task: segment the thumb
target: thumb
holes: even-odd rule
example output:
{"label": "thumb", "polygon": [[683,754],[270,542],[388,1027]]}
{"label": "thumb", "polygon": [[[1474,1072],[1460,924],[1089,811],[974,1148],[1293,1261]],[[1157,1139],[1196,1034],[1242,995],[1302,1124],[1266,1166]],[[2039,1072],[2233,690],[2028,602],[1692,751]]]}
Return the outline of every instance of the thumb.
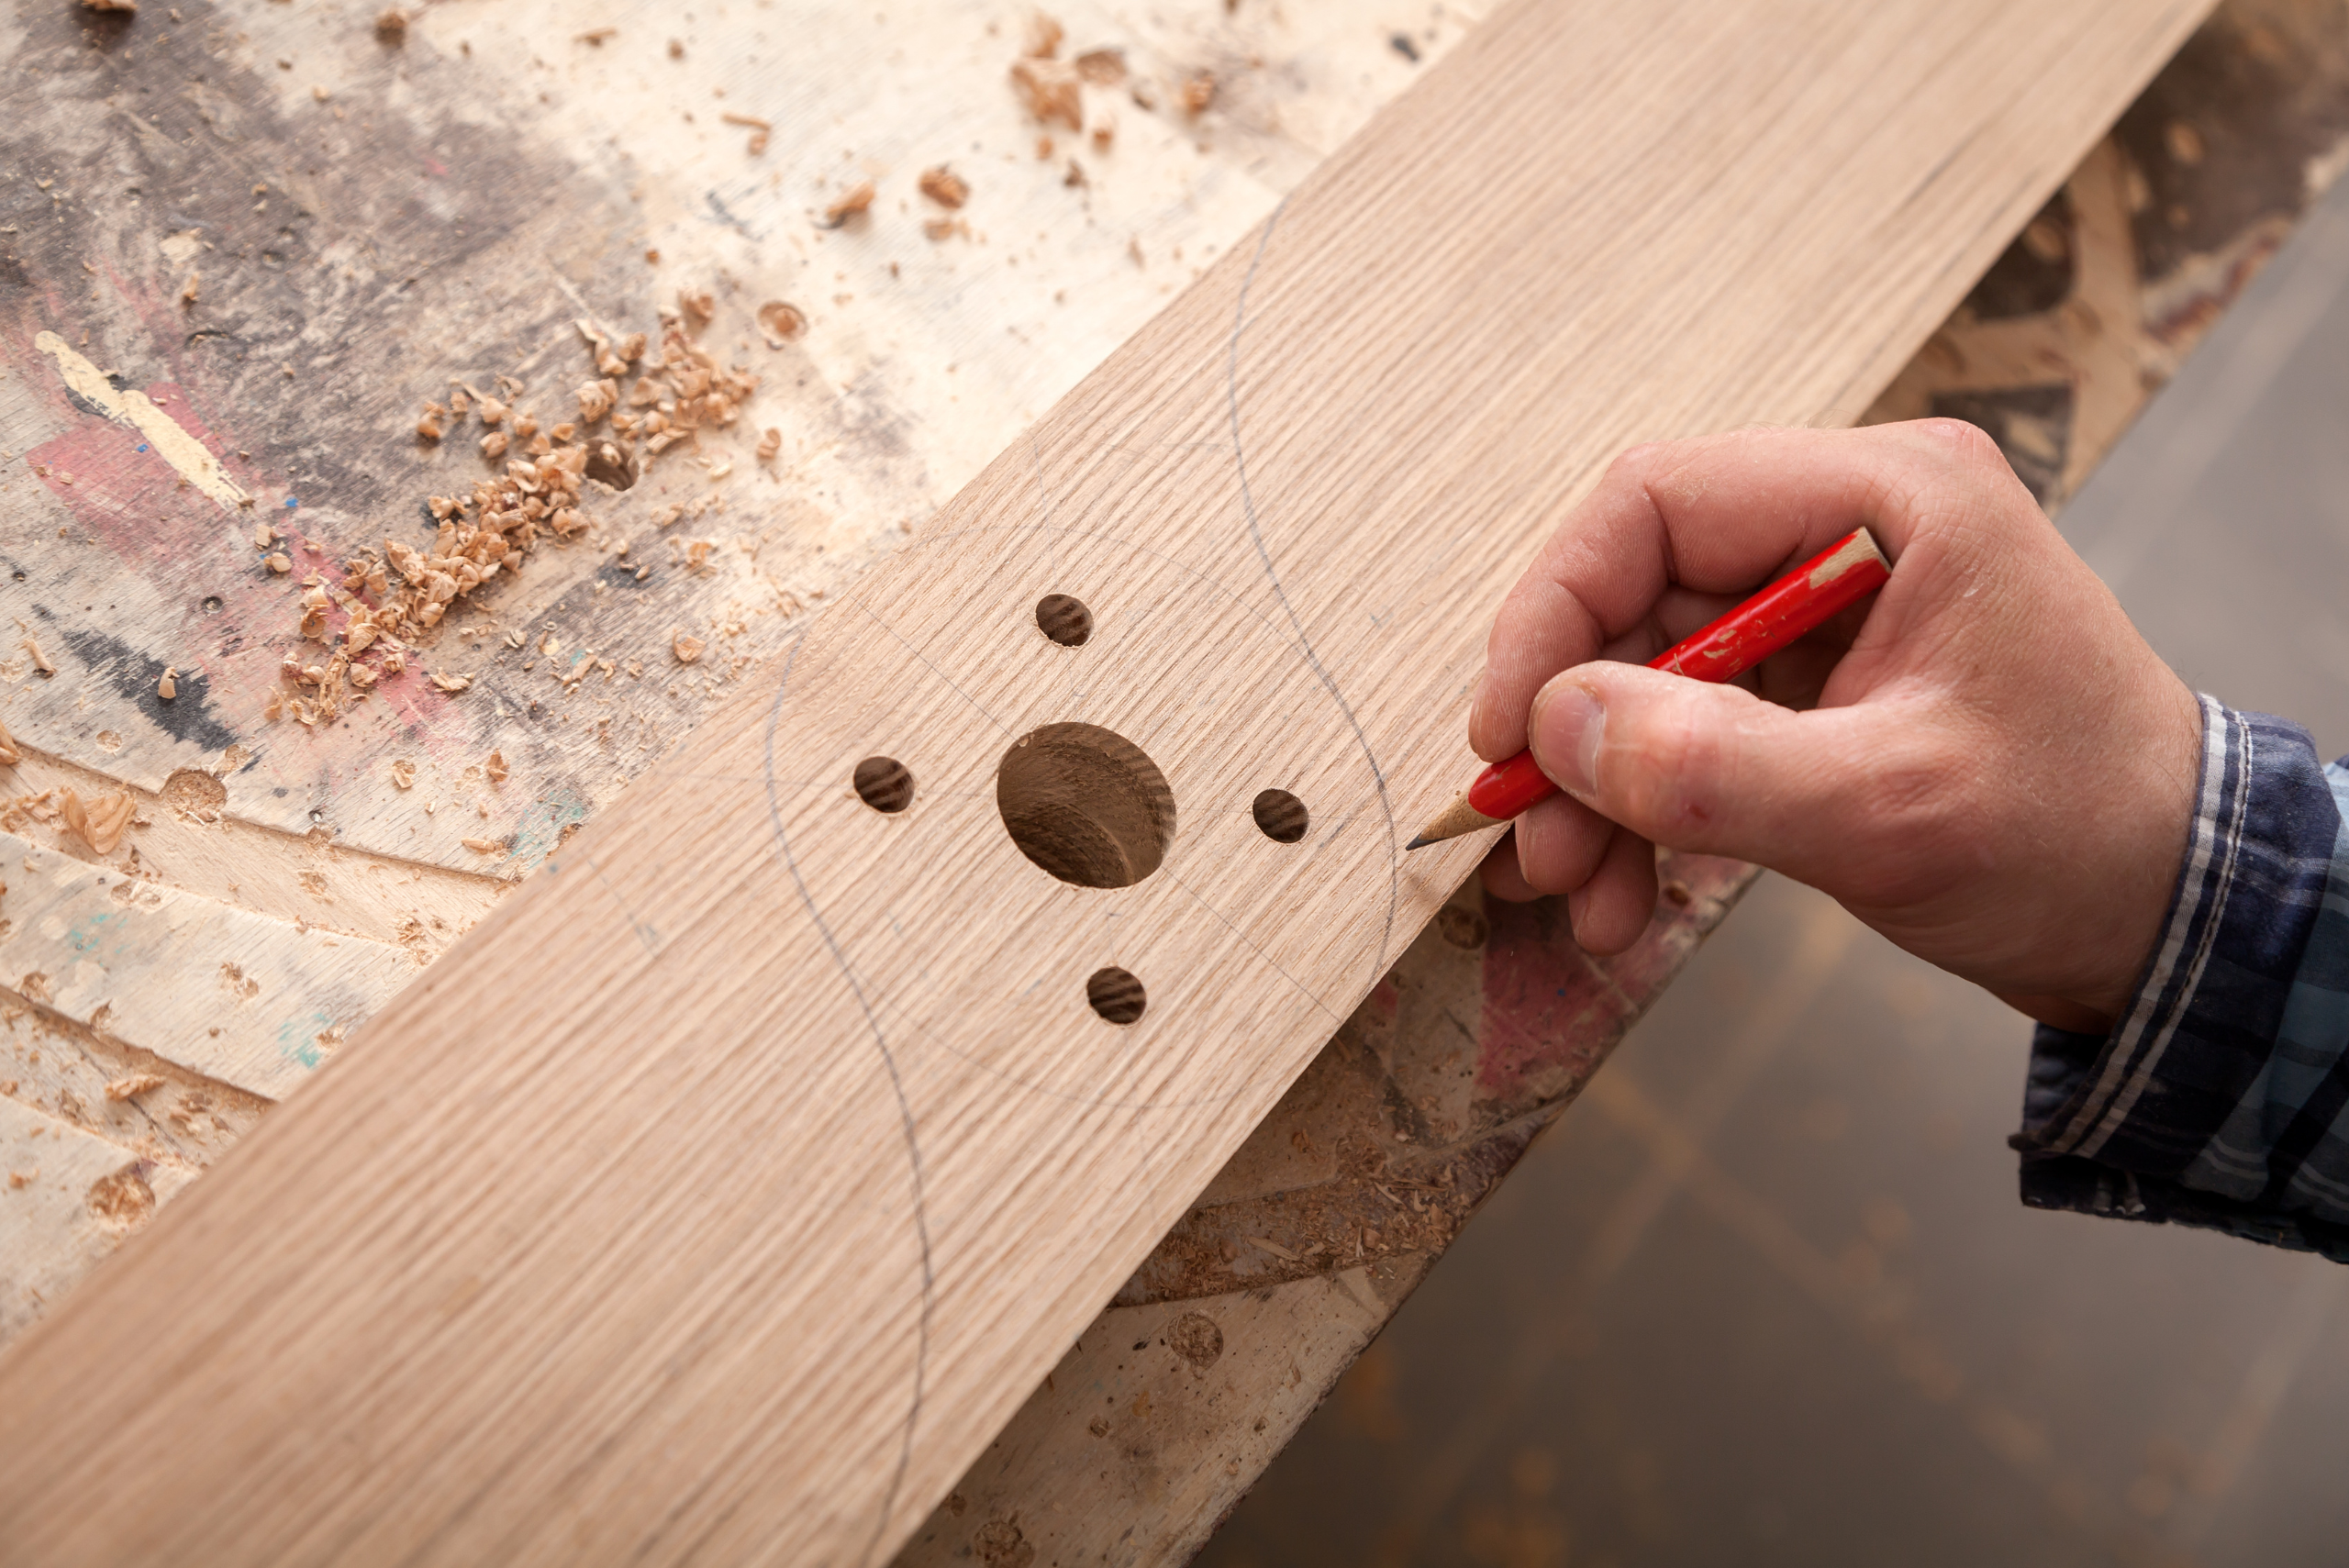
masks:
{"label": "thumb", "polygon": [[1762,700],[1740,687],[1701,682],[1641,666],[1600,662],[1579,665],[1553,678],[1536,696],[1529,724],[1531,749],[1545,775],[1600,815],[1657,843],[1679,850],[1730,855],[1799,874],[1838,841],[1848,841],[1854,821],[1850,807],[1866,788],[1865,746],[1855,744],[1867,719],[1863,710],[1849,707],[1798,713]]}

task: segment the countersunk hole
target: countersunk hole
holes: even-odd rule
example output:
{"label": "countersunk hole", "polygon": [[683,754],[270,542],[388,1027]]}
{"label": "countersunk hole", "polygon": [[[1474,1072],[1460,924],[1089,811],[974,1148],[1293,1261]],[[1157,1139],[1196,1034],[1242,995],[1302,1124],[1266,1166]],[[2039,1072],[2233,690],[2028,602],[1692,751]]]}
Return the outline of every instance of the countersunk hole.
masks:
{"label": "countersunk hole", "polygon": [[1130,1025],[1139,1020],[1145,1009],[1146,996],[1142,983],[1135,975],[1121,968],[1111,966],[1096,971],[1086,981],[1087,1002],[1101,1018],[1113,1024]]}
{"label": "countersunk hole", "polygon": [[1268,788],[1260,793],[1252,803],[1252,814],[1257,826],[1269,838],[1280,843],[1296,843],[1303,838],[1308,827],[1308,814],[1303,803],[1294,794],[1276,788]]}
{"label": "countersunk hole", "polygon": [[1139,747],[1110,730],[1084,723],[1055,723],[1030,732],[1005,752],[998,768],[997,798],[1001,817],[1013,841],[1032,862],[1065,883],[1107,888],[1133,885],[1159,867],[1174,834],[1175,803],[1162,771]]}
{"label": "countersunk hole", "polygon": [[202,600],[202,607],[205,612],[210,614],[219,613],[224,607],[224,600],[218,595],[208,595]]}
{"label": "countersunk hole", "polygon": [[1081,646],[1088,640],[1093,629],[1093,617],[1087,606],[1074,597],[1062,594],[1051,594],[1038,602],[1035,614],[1039,627],[1052,642],[1068,647]]}
{"label": "countersunk hole", "polygon": [[892,758],[875,756],[864,759],[857,764],[853,775],[854,789],[863,802],[877,811],[893,814],[906,809],[913,799],[914,783],[911,773],[903,763]]}

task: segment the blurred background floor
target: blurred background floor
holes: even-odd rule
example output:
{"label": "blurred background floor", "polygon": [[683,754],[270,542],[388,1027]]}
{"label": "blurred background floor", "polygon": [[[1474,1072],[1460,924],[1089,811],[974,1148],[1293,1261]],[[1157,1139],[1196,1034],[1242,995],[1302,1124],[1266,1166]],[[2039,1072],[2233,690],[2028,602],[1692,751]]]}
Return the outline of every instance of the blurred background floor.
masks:
{"label": "blurred background floor", "polygon": [[[2349,1270],[2214,1235],[2022,1209],[2005,1138],[2017,1125],[2029,1025],[1984,994],[1906,956],[1806,887],[1767,877],[1519,1169],[1206,1551],[1208,1568],[1420,1562],[1532,1568],[1723,1564],[2299,1565],[2349,1562]],[[2335,191],[2060,519],[2157,648],[2197,689],[2308,724],[2328,759],[2349,749],[2349,195]]]}

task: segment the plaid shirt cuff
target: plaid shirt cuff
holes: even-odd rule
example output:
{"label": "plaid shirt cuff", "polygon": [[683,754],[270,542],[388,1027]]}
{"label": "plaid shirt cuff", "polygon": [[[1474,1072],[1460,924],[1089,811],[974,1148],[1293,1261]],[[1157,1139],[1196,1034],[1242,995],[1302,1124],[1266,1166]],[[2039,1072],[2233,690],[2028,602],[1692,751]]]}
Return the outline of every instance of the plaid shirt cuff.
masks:
{"label": "plaid shirt cuff", "polygon": [[2021,1185],[2025,1204],[2151,1221],[2196,1225],[2349,1262],[2349,834],[2343,828],[2349,770],[2320,767],[2309,734],[2287,720],[2231,710],[2205,695],[2201,784],[2183,867],[2154,953],[2130,1009],[2104,1038],[2039,1027],[2034,1040],[2022,1130],[2010,1140],[2022,1154]]}

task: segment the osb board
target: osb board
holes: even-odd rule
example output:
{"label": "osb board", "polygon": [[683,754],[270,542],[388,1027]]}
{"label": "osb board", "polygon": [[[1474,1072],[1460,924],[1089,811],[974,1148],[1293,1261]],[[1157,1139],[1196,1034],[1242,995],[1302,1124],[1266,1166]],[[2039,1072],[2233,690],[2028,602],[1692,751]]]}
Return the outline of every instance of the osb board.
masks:
{"label": "osb board", "polygon": [[[1385,795],[1432,790],[1457,754],[1419,725],[1474,664],[1464,602],[1486,603],[1555,500],[1627,436],[1756,417],[1843,418],[1883,380],[2182,32],[2187,11],[1887,12],[1876,6],[1839,30],[1692,11],[1664,29],[1535,8],[1505,12],[1292,202],[1243,265],[1229,256],[985,475],[920,543],[857,585],[868,620],[829,616],[796,651],[773,704],[737,701],[696,732],[661,799],[637,791],[473,939],[473,959],[439,964],[375,1023],[376,1050],[356,1053],[0,1368],[48,1416],[43,1443],[5,1473],[66,1529],[205,1549],[550,1550],[579,1530],[647,1551],[763,1546],[824,1556],[901,1535],[1024,1385],[1310,1053],[1320,988],[1366,988],[1397,924],[1409,931],[1475,845],[1398,881],[1344,732]],[[1012,733],[1074,697],[1170,758],[1176,797],[1217,801],[1271,758],[1335,823],[1289,862],[1235,849],[1212,809],[1156,885],[1090,906],[998,874],[1001,838],[966,831],[981,717]],[[1038,581],[1127,597],[1096,660],[1036,690],[990,649],[1010,634],[999,592]],[[1166,987],[1122,1060],[1018,1025],[1074,1004],[1043,983],[1087,951],[1129,952]],[[842,804],[837,778],[875,728],[916,740],[936,799],[893,828]],[[83,1446],[161,1442],[190,1458],[128,1508],[58,1507],[113,1462]],[[551,1106],[509,1146],[474,1136],[501,1095],[538,1082],[562,1059],[613,1086]],[[631,1486],[471,1488],[475,1446],[538,1464],[618,1466]],[[1277,605],[1323,690],[1363,695],[1342,727],[1249,621]],[[329,1479],[340,1444],[284,1446],[289,1407],[375,1443],[365,1466]],[[106,1392],[190,1335],[211,1351],[129,1409]],[[1692,105],[1679,159],[1655,164],[1639,93]],[[1637,408],[1590,367],[1635,345],[1657,406]],[[1265,581],[1226,589],[1207,569],[1241,566],[1225,518],[1248,521]],[[1198,460],[1223,420],[1259,433],[1250,468]],[[786,871],[824,938],[776,930]],[[1575,148],[1579,165],[1507,165],[1522,139]],[[1790,39],[1836,38],[1833,70],[1776,57]],[[763,1459],[771,1421],[803,1436],[780,1480]],[[956,884],[986,890],[987,922],[943,919]],[[527,1209],[534,1265],[489,1259]],[[1507,173],[1465,195],[1436,172],[1453,161]],[[1473,521],[1423,560],[1433,509]],[[807,1072],[801,1104],[740,1094]],[[1785,313],[1824,321],[1831,299],[1842,334],[1788,333]],[[883,1419],[871,1395],[907,1382],[906,1416]],[[910,1188],[882,1169],[902,1137],[914,1151]],[[525,970],[542,988],[528,1008],[500,1006]],[[266,1382],[267,1425],[245,1420],[251,1375]],[[404,1218],[380,1231],[365,1218],[391,1192]],[[196,1287],[184,1267],[235,1284],[236,1301]],[[598,1370],[593,1391],[539,1359]],[[1804,245],[1765,244],[1800,212]],[[1235,947],[1175,890],[1249,939]],[[303,1199],[270,1200],[286,1162]],[[1511,368],[1464,387],[1462,363]],[[1199,711],[1229,697],[1252,726]],[[1255,356],[1243,388],[1233,319]],[[72,1411],[37,1390],[72,1379]],[[821,985],[829,949],[852,984]],[[883,1061],[844,1050],[869,1029]],[[252,1506],[223,1512],[228,1475]],[[364,1397],[335,1369],[366,1364]]]}

